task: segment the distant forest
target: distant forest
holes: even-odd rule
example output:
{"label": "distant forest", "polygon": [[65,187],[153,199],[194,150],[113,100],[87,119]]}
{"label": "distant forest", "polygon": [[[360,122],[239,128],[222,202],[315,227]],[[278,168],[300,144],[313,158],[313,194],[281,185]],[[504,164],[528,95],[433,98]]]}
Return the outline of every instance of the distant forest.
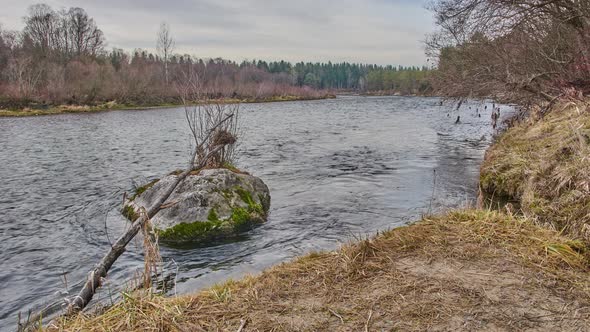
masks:
{"label": "distant forest", "polygon": [[181,86],[186,83],[188,75],[198,76],[203,98],[228,98],[261,100],[279,96],[295,96],[303,98],[316,98],[340,90],[410,94],[425,93],[429,88],[427,68],[386,66],[343,63],[310,63],[268,62],[260,60],[244,61],[240,63],[222,59],[199,59],[190,55],[174,53],[174,39],[168,25],[162,24],[160,31],[154,38],[157,52],[153,53],[140,49],[129,53],[119,49],[107,50],[105,36],[93,19],[82,8],[69,8],[56,11],[46,4],[38,4],[30,7],[24,19],[25,28],[21,31],[11,31],[0,28],[0,108],[26,107],[29,103],[60,104],[96,104],[112,101],[133,105],[151,105],[180,102]]}

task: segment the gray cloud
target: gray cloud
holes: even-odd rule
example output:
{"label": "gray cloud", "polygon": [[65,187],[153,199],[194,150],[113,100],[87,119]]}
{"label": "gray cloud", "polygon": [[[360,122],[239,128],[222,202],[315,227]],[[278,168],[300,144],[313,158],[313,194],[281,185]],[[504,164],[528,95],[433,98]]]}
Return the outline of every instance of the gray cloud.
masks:
{"label": "gray cloud", "polygon": [[[221,57],[239,61],[245,59],[258,59],[298,61],[343,61],[386,64],[421,65],[426,63],[421,39],[433,28],[431,16],[424,8],[424,0],[327,0],[323,1],[313,0],[284,1],[248,0],[237,1],[223,0],[171,0],[167,1],[151,0],[103,0],[99,2],[87,0],[48,0],[47,3],[56,9],[76,6],[84,8],[97,22],[106,35],[109,47],[116,47],[130,50],[135,48],[154,49],[155,35],[161,21],[169,22],[176,41],[176,51],[203,57]],[[0,13],[0,21],[7,29],[20,29],[27,7],[38,1],[20,0],[1,0],[3,9]]]}

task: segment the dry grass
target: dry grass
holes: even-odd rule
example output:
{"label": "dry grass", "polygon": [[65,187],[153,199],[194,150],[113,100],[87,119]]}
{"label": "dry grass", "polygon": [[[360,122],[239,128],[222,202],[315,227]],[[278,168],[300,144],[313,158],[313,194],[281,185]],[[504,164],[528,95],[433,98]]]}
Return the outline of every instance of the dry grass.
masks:
{"label": "dry grass", "polygon": [[482,168],[481,186],[487,191],[496,195],[512,196],[520,200],[522,212],[530,218],[576,237],[590,241],[590,107],[583,103],[563,102],[555,107],[546,117],[518,125],[508,130],[488,152]]}
{"label": "dry grass", "polygon": [[144,288],[149,289],[152,287],[152,276],[156,276],[162,269],[162,259],[160,254],[159,245],[158,233],[153,231],[153,226],[149,220],[142,226],[143,240],[144,263],[143,282]]}
{"label": "dry grass", "polygon": [[553,231],[535,226],[531,221],[496,212],[467,209],[439,217],[427,218],[413,225],[392,230],[333,252],[314,253],[270,269],[257,276],[216,286],[194,295],[172,298],[166,298],[150,295],[129,295],[121,302],[99,315],[81,315],[59,322],[48,330],[89,331],[238,331],[242,325],[242,331],[326,331],[457,330],[544,330],[549,331],[588,330],[590,325],[590,256],[580,241],[572,241]]}

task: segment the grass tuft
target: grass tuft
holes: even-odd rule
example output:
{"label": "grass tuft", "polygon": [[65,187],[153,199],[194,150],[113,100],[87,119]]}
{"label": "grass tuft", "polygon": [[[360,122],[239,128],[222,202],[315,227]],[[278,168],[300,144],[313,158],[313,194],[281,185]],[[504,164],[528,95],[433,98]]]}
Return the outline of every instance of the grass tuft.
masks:
{"label": "grass tuft", "polygon": [[139,215],[131,205],[125,205],[123,208],[123,210],[121,212],[123,216],[132,222],[135,222],[139,217]]}

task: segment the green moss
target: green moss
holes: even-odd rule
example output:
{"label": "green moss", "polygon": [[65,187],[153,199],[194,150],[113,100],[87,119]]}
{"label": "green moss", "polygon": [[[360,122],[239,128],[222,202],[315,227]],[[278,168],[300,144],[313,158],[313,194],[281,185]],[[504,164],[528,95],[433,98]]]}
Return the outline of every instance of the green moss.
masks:
{"label": "green moss", "polygon": [[254,215],[245,208],[236,208],[232,210],[230,218],[226,220],[217,220],[218,217],[214,209],[211,210],[208,217],[209,221],[199,221],[188,223],[182,223],[166,230],[156,230],[162,242],[175,244],[207,242],[212,240],[234,236],[241,232],[251,229],[253,225],[263,221],[256,215]]}
{"label": "green moss", "polygon": [[231,219],[233,223],[233,227],[235,231],[244,231],[250,229],[252,225],[255,221],[251,214],[247,209],[241,208],[235,208],[232,212]]}
{"label": "green moss", "polygon": [[194,242],[205,241],[211,239],[228,232],[229,228],[227,222],[216,220],[218,221],[198,221],[190,223],[182,223],[166,230],[157,230],[159,237],[164,242],[180,243],[187,242]]}
{"label": "green moss", "polygon": [[215,208],[213,208],[209,211],[208,216],[208,221],[213,221],[211,222],[219,221],[218,215],[217,214]]}
{"label": "green moss", "polygon": [[235,191],[239,196],[243,202],[245,202],[248,206],[248,207],[249,212],[254,212],[260,214],[264,214],[265,210],[261,204],[259,204],[254,201],[250,192],[241,187],[235,187]]}
{"label": "green moss", "polygon": [[224,168],[229,170],[233,172],[239,173],[241,172],[236,166],[229,162],[224,162],[222,166]]}
{"label": "green moss", "polygon": [[240,187],[235,187],[235,191],[243,201],[249,205],[255,204],[250,193],[246,190]]}
{"label": "green moss", "polygon": [[136,213],[133,207],[129,205],[125,205],[122,210],[121,212],[124,217],[133,222],[134,222],[139,218],[139,214]]}
{"label": "green moss", "polygon": [[161,240],[165,243],[177,244],[186,243],[193,243],[204,242],[227,237],[234,236],[241,232],[251,229],[253,225],[263,222],[263,220],[258,213],[252,211],[248,208],[237,207],[233,209],[230,217],[226,220],[220,220],[215,209],[210,210],[208,216],[208,221],[198,221],[187,223],[182,223],[166,230],[156,230]]}
{"label": "green moss", "polygon": [[135,194],[129,199],[132,201],[136,198],[138,197],[147,190],[155,185],[159,180],[160,179],[156,179],[145,185],[137,188],[135,190]]}
{"label": "green moss", "polygon": [[226,200],[231,201],[231,200],[234,196],[234,193],[232,189],[226,189],[222,190],[218,189],[213,189],[213,191],[222,195]]}
{"label": "green moss", "polygon": [[230,216],[222,221],[219,216],[217,208],[211,208],[208,213],[207,221],[199,221],[182,223],[166,230],[157,230],[160,238],[163,242],[171,244],[184,244],[204,242],[234,236],[241,232],[251,229],[255,224],[262,223],[268,208],[263,206],[263,204],[269,204],[268,199],[264,199],[263,195],[259,196],[262,204],[256,202],[249,191],[241,187],[237,186],[228,190],[219,190],[216,192],[220,193],[230,202],[238,196],[246,205],[245,207],[239,206],[233,206]]}

